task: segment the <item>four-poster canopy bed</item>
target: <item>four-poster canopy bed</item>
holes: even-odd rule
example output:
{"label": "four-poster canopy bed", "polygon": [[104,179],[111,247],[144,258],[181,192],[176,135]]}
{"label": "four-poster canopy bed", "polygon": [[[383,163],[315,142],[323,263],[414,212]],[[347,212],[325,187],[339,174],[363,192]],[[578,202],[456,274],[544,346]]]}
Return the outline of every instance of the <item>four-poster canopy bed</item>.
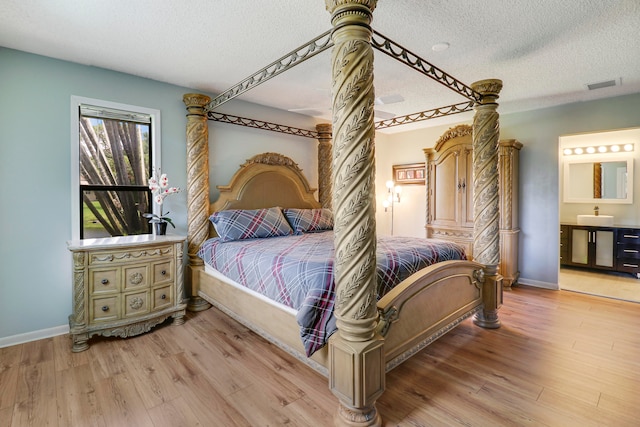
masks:
{"label": "four-poster canopy bed", "polygon": [[[477,325],[491,329],[501,326],[497,314],[502,298],[502,284],[497,269],[500,260],[498,222],[498,118],[496,100],[502,85],[499,80],[483,80],[467,86],[370,28],[376,0],[326,0],[334,29],[289,53],[212,100],[206,95],[186,94],[187,118],[188,265],[187,278],[191,298],[189,308],[198,311],[212,304],[329,377],[329,387],[340,401],[335,423],[349,425],[381,425],[375,402],[384,390],[386,372],[473,314]],[[411,274],[383,296],[377,294],[381,240],[375,234],[374,130],[466,111],[476,109],[473,122],[474,204],[474,262],[463,259],[433,263]],[[252,245],[265,240],[270,247],[278,239],[296,243],[285,244],[299,254],[308,238],[330,238],[332,243],[331,275],[332,315],[338,330],[310,357],[300,338],[301,327],[295,319],[301,312],[247,290],[203,262],[205,247],[217,236],[208,257],[217,261],[223,249],[248,236]],[[226,115],[212,111],[226,101],[332,46],[332,125],[322,124],[312,131]],[[276,153],[257,154],[240,167],[227,186],[219,186],[220,196],[212,205],[209,200],[208,133],[207,119],[318,139],[318,198],[293,160]],[[373,47],[468,98],[463,103],[374,123]],[[307,232],[320,223],[332,234]],[[293,226],[290,230],[281,215]]]}

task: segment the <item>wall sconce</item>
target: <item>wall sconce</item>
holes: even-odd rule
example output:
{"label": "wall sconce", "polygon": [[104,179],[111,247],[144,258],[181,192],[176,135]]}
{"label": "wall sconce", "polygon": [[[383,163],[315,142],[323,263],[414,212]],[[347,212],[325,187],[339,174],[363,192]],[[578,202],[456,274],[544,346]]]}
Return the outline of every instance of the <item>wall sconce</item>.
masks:
{"label": "wall sconce", "polygon": [[391,215],[391,235],[393,235],[394,221],[394,206],[396,203],[400,203],[401,197],[402,188],[400,186],[396,186],[394,182],[390,180],[386,182],[387,192],[387,199],[383,203],[384,209],[387,213],[390,209]]}
{"label": "wall sconce", "polygon": [[566,148],[562,151],[565,156],[576,155],[600,153],[617,153],[621,151],[628,152],[634,151],[634,144],[629,143],[622,145],[618,144],[606,145],[592,146],[584,147]]}

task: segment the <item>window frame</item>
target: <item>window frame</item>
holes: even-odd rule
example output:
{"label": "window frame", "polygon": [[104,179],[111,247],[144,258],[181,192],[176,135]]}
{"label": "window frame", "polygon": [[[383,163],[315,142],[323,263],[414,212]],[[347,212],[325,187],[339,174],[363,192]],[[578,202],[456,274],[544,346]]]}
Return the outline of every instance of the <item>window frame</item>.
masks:
{"label": "window frame", "polygon": [[[72,240],[79,240],[81,228],[80,219],[80,212],[81,206],[79,194],[80,188],[80,137],[79,133],[80,119],[80,106],[84,104],[91,105],[96,107],[120,110],[136,113],[145,114],[151,117],[150,129],[151,139],[150,143],[151,153],[150,163],[151,171],[161,169],[161,117],[160,110],[103,100],[72,95],[70,104],[71,156],[71,222]],[[154,213],[156,213],[157,207],[154,202],[153,207]]]}

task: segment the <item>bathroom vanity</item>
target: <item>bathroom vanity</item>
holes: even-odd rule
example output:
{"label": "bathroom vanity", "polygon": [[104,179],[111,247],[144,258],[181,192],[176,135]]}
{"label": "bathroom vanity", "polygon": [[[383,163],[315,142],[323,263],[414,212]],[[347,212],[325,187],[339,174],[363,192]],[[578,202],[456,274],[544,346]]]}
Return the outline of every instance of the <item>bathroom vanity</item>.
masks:
{"label": "bathroom vanity", "polygon": [[633,274],[640,279],[640,228],[609,226],[595,226],[563,223],[560,227],[560,264],[569,266],[623,272]]}

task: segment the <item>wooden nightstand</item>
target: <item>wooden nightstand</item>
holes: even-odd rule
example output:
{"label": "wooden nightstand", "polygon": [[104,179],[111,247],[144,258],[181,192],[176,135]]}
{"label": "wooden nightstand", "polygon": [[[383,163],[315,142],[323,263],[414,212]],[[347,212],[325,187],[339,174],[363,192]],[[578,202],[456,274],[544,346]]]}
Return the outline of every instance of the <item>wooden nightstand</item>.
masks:
{"label": "wooden nightstand", "polygon": [[95,335],[127,337],[143,333],[172,316],[176,325],[184,324],[185,306],[183,299],[183,250],[186,237],[169,235],[165,236],[137,235],[110,238],[77,240],[67,242],[68,249],[73,253],[73,312],[69,317],[70,332],[73,342],[72,352],[79,352],[89,348],[88,339]]}

